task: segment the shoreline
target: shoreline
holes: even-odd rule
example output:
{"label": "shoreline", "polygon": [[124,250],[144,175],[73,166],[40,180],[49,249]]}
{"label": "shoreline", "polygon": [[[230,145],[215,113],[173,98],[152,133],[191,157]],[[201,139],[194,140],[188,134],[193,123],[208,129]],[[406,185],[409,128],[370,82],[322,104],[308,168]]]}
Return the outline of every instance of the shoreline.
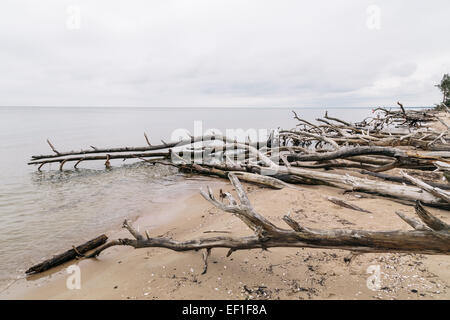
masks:
{"label": "shoreline", "polygon": [[[135,249],[128,247],[114,247],[105,251],[95,260],[72,261],[60,267],[15,283],[0,294],[0,299],[331,299],[450,299],[450,257],[409,254],[366,254],[355,256],[350,263],[344,262],[350,252],[341,250],[298,248],[274,248],[267,252],[256,250],[239,251],[226,258],[227,249],[213,249],[207,274],[201,275],[203,267],[202,252],[177,252],[160,248]],[[250,199],[256,210],[277,225],[284,226],[281,217],[289,211],[293,217],[311,227],[332,228],[363,228],[368,230],[409,229],[406,225],[393,211],[412,212],[413,208],[381,197],[358,194],[344,195],[338,190],[331,187],[315,186],[301,186],[297,189],[285,188],[281,190],[268,189],[245,183]],[[149,230],[150,234],[169,236],[178,241],[208,236],[205,231],[226,231],[238,236],[252,233],[238,218],[214,208],[197,193],[172,203],[162,205],[158,208],[173,217],[163,225],[152,229],[152,214],[143,215],[133,222],[133,226]],[[65,271],[68,266],[75,263],[81,268],[81,289],[68,290],[65,282],[69,276]],[[381,272],[381,290],[373,291],[367,288],[367,267],[379,264]],[[326,196],[337,197],[371,211],[371,215],[340,207],[326,200]],[[224,180],[210,179],[208,183],[216,194],[220,188],[231,192],[231,186]],[[111,239],[130,236],[125,229],[107,234]],[[433,209],[438,218],[449,220],[444,211]]]}
{"label": "shoreline", "polygon": [[[186,180],[179,181],[178,184],[185,184],[186,189],[181,190],[178,185],[173,195],[177,198],[177,201],[155,201],[150,208],[146,208],[141,211],[160,211],[164,214],[144,213],[125,218],[133,224],[144,225],[149,232],[162,233],[167,233],[167,228],[171,228],[174,221],[183,213],[183,209],[186,203],[193,197],[198,194],[200,187],[226,185],[226,182],[219,179],[214,179],[206,177],[196,177],[194,179],[199,181],[199,187],[194,189],[186,184]],[[88,259],[86,260],[73,260],[39,274],[27,275],[21,276],[17,279],[9,281],[10,283],[0,288],[0,299],[41,299],[41,294],[38,292],[40,287],[52,286],[52,280],[62,281],[70,275],[65,272],[69,266],[74,264],[78,265],[82,268],[90,271],[96,268],[95,263],[97,259]],[[118,226],[107,229],[103,232],[110,239],[122,237],[128,237],[130,233]],[[109,250],[112,252],[106,252],[106,257],[110,254],[120,256],[124,248],[116,248]]]}
{"label": "shoreline", "polygon": [[[43,273],[14,281],[0,292],[0,299],[221,299],[450,299],[450,257],[443,255],[431,255],[396,253],[368,253],[352,256],[349,251],[334,249],[287,248],[272,248],[268,251],[254,250],[235,251],[230,257],[226,257],[227,249],[212,249],[207,274],[201,274],[203,269],[202,252],[177,252],[161,248],[148,248],[136,249],[116,246],[108,249],[96,259],[72,261]],[[340,189],[324,186],[295,185],[295,189],[287,187],[280,190],[269,189],[248,183],[242,183],[255,210],[280,227],[286,227],[281,218],[288,213],[296,220],[308,227],[324,229],[344,228],[379,231],[410,230],[409,226],[395,214],[396,210],[410,215],[415,211],[412,206],[385,197],[357,192],[345,193]],[[231,233],[234,237],[253,234],[239,219],[214,207],[203,198],[197,190],[210,185],[216,195],[221,188],[226,192],[234,192],[228,181],[216,178],[202,177],[194,179],[196,188],[187,188],[181,192],[171,195],[171,201],[154,203],[131,222],[135,228],[149,231],[150,235],[170,237],[176,240],[190,240],[209,236],[205,231],[224,231],[216,235]],[[81,272],[81,289],[69,290],[66,285],[67,277],[66,268],[73,264],[79,265]],[[364,209],[370,213],[344,208],[326,200],[330,196],[340,199]],[[110,239],[129,238],[129,231],[115,229],[105,232]],[[368,284],[374,268],[379,270],[380,287],[373,291]],[[450,224],[448,211],[432,208],[432,214]],[[433,127],[439,130],[445,130],[444,124],[434,122]],[[450,122],[450,117],[446,114],[443,121]]]}

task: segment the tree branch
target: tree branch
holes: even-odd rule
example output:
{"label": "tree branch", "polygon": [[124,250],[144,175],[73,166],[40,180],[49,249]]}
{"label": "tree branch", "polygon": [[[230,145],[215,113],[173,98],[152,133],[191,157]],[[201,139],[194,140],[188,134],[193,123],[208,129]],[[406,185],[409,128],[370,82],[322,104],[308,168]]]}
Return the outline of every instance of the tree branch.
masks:
{"label": "tree branch", "polygon": [[176,251],[185,251],[207,249],[203,255],[204,267],[203,274],[207,269],[207,261],[212,248],[229,248],[228,256],[234,251],[260,248],[265,249],[273,247],[301,247],[331,249],[342,249],[360,253],[373,252],[400,252],[430,254],[450,254],[450,229],[448,225],[426,211],[417,202],[416,211],[420,218],[428,227],[416,221],[401,214],[397,213],[400,217],[415,229],[411,231],[372,231],[341,229],[323,230],[303,227],[289,216],[284,216],[283,219],[293,230],[288,230],[277,227],[254,210],[241,184],[236,176],[230,173],[229,178],[237,193],[239,201],[238,203],[230,194],[222,194],[228,201],[228,205],[216,200],[210,187],[207,192],[201,191],[202,196],[216,207],[236,215],[254,231],[255,235],[242,237],[218,237],[181,241],[160,237],[154,238],[144,237],[125,221],[123,226],[128,229],[135,239],[122,239],[114,240],[104,245],[93,252],[86,258],[97,257],[103,250],[116,245],[124,245],[139,248],[157,247],[170,249]]}

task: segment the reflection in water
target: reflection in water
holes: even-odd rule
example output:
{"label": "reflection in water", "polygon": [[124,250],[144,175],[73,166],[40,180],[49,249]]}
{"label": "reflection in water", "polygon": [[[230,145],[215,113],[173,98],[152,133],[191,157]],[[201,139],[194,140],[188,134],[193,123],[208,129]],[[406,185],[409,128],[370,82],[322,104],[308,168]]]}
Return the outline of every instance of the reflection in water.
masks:
{"label": "reflection in water", "polygon": [[[9,279],[12,266],[16,274],[21,273],[32,264],[51,254],[56,254],[60,250],[83,242],[107,230],[118,226],[124,217],[134,218],[154,202],[170,200],[167,194],[183,188],[182,177],[176,174],[177,169],[159,164],[149,165],[145,163],[135,163],[107,170],[84,169],[61,171],[46,171],[30,173],[31,186],[21,191],[14,191],[15,197],[10,196],[8,201],[2,201],[0,207],[9,217],[3,215],[0,227],[0,254],[2,258],[0,279]],[[21,195],[22,192],[32,194]]]}
{"label": "reflection in water", "polygon": [[30,173],[31,181],[39,187],[43,184],[62,182],[68,183],[72,180],[80,178],[78,182],[87,181],[90,179],[94,179],[98,176],[104,177],[116,177],[120,176],[127,177],[138,177],[148,179],[152,179],[164,177],[172,175],[178,171],[175,168],[158,164],[153,165],[143,162],[136,162],[131,164],[125,164],[121,167],[117,167],[111,170],[98,170],[86,168],[81,168],[59,171],[54,170],[48,171],[42,170],[41,172],[37,171]]}

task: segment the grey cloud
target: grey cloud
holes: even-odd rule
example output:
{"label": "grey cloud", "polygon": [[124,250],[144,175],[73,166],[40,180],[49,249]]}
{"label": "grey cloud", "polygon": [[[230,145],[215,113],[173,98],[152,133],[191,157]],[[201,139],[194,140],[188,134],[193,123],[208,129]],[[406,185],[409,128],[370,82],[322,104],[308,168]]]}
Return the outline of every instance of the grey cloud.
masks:
{"label": "grey cloud", "polygon": [[413,63],[402,63],[397,65],[396,65],[391,68],[391,74],[395,76],[406,77],[407,77],[413,74],[417,69],[417,64]]}
{"label": "grey cloud", "polygon": [[[445,0],[429,2],[405,0],[393,1],[381,0],[374,3],[381,8],[381,30],[371,30],[366,27],[367,8],[375,2],[356,0],[303,2],[290,0],[216,1],[205,0],[133,1],[125,3],[121,1],[53,0],[42,2],[19,0],[4,0],[0,13],[0,105],[129,105],[138,106],[227,105],[282,106],[294,104],[298,106],[355,106],[393,103],[399,99],[410,105],[428,105],[440,100],[439,93],[433,86],[445,72],[450,72],[450,43],[443,41],[450,24],[446,16],[450,10],[450,3]],[[77,5],[81,11],[81,30],[69,30],[66,26],[68,5]]]}

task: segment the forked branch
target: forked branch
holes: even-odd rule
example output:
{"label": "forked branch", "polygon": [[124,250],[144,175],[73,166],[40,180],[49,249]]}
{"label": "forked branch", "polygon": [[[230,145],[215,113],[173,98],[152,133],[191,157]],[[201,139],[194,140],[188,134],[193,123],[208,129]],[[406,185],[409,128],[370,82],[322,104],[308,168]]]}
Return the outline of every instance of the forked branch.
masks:
{"label": "forked branch", "polygon": [[87,258],[97,257],[103,250],[116,245],[125,245],[140,248],[157,247],[170,249],[176,251],[185,251],[206,249],[203,258],[205,264],[204,273],[207,269],[207,260],[213,248],[230,248],[228,255],[235,251],[261,248],[266,249],[272,247],[303,247],[329,249],[342,249],[360,253],[373,252],[400,252],[450,255],[450,226],[424,209],[418,201],[416,211],[421,222],[397,212],[400,217],[415,229],[410,231],[370,231],[343,229],[321,230],[303,226],[288,215],[282,218],[291,229],[284,229],[275,225],[254,210],[238,178],[232,172],[228,177],[237,192],[238,201],[229,193],[220,193],[225,202],[217,200],[209,187],[207,191],[201,191],[202,196],[216,207],[233,214],[239,218],[253,231],[254,235],[243,237],[219,237],[203,238],[185,241],[179,241],[162,237],[151,238],[148,234],[145,238],[126,221],[122,225],[133,235],[134,239],[121,239],[110,241],[90,254]]}

